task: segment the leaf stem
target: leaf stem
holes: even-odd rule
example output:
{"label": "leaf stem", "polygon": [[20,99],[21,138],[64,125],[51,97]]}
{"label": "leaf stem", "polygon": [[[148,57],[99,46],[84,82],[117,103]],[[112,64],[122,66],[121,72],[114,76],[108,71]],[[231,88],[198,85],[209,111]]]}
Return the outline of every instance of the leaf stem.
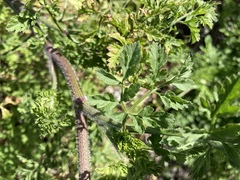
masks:
{"label": "leaf stem", "polygon": [[144,100],[153,93],[157,91],[158,89],[159,88],[155,88],[151,90],[150,90],[145,94],[142,96],[136,101],[134,103],[127,111],[129,113],[133,113],[133,111],[135,108],[136,107]]}

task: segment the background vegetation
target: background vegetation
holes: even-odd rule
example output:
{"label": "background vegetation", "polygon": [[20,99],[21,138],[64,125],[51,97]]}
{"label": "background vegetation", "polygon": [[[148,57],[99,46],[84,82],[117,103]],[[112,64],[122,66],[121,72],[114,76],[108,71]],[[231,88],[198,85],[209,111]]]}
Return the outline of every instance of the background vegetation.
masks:
{"label": "background vegetation", "polygon": [[[51,84],[46,59],[43,50],[46,35],[50,38],[55,46],[66,56],[76,69],[83,90],[92,105],[96,106],[109,116],[122,123],[132,124],[139,134],[126,132],[115,138],[116,144],[121,153],[117,153],[110,141],[103,136],[96,124],[90,121],[90,133],[93,179],[145,179],[149,178],[176,179],[238,179],[240,175],[240,125],[239,114],[240,82],[239,78],[240,62],[240,5],[238,1],[167,0],[159,1],[146,0],[124,1],[52,1],[41,0],[24,2],[26,7],[18,17],[5,3],[0,3],[0,29],[1,33],[0,46],[0,153],[0,179],[75,179],[77,175],[76,132],[70,94],[62,75],[59,73],[58,93],[51,91]],[[32,16],[27,9],[33,9],[37,12]],[[35,22],[39,22],[40,28],[35,26]],[[52,99],[54,96],[54,105],[51,105]]]}

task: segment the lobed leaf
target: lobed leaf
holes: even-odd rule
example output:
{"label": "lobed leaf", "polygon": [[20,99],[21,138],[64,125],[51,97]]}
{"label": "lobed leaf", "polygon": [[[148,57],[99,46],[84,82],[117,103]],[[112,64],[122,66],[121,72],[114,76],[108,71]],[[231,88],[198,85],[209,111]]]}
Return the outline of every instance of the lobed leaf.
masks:
{"label": "lobed leaf", "polygon": [[134,97],[139,90],[140,89],[140,85],[135,83],[132,84],[128,87],[124,89],[124,94],[123,92],[121,100],[122,99],[124,101],[128,101]]}
{"label": "lobed leaf", "polygon": [[119,58],[119,62],[121,67],[123,71],[123,81],[127,79],[130,76],[136,73],[137,69],[138,69],[141,58],[141,53],[140,44],[139,42],[135,42],[135,43],[128,45],[126,45],[124,46]]}
{"label": "lobed leaf", "polygon": [[155,42],[151,44],[149,53],[150,63],[151,68],[153,72],[154,76],[157,76],[158,72],[162,66],[166,63],[166,55],[163,48],[156,43]]}
{"label": "lobed leaf", "polygon": [[97,74],[98,79],[102,80],[105,84],[112,85],[116,85],[120,83],[113,75],[109,73],[102,69],[100,69],[96,71],[96,76]]}
{"label": "lobed leaf", "polygon": [[212,114],[212,122],[214,123],[217,116],[221,116],[226,114],[229,115],[233,115],[239,112],[240,109],[239,104],[233,105],[232,104],[239,99],[240,95],[240,78],[237,76],[232,76],[230,80],[230,78],[227,78],[225,83],[224,84],[224,88],[223,86],[219,88],[219,100],[216,105],[215,111]]}
{"label": "lobed leaf", "polygon": [[229,160],[229,162],[233,167],[240,168],[240,153],[239,149],[238,149],[232,145],[226,143],[222,143],[222,144],[224,148],[224,152],[227,157]]}
{"label": "lobed leaf", "polygon": [[218,128],[214,130],[210,133],[212,139],[217,140],[223,142],[230,142],[234,140],[239,137],[240,129],[240,124],[230,124],[230,123],[225,126]]}

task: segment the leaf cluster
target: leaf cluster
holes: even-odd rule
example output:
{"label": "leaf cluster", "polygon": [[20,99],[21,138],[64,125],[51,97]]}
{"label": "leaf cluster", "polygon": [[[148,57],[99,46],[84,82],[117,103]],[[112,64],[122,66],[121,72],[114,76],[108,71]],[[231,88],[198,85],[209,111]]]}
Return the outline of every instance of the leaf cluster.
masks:
{"label": "leaf cluster", "polygon": [[[97,107],[108,116],[122,124],[122,131],[116,132],[114,137],[117,148],[128,158],[116,160],[106,142],[101,142],[100,134],[94,123],[90,126],[90,133],[92,149],[93,171],[98,170],[93,178],[112,179],[140,179],[150,175],[168,179],[173,178],[180,178],[182,173],[189,174],[194,179],[208,178],[213,179],[233,177],[239,175],[239,95],[239,21],[239,15],[236,3],[228,0],[221,4],[222,10],[216,11],[215,3],[196,0],[130,1],[76,1],[72,0],[67,3],[60,1],[49,2],[40,0],[27,3],[23,12],[18,16],[13,16],[10,10],[1,4],[0,26],[2,34],[0,48],[1,57],[0,76],[1,89],[0,98],[2,102],[0,106],[1,112],[0,155],[4,168],[0,170],[1,176],[5,178],[54,179],[74,178],[76,174],[75,132],[72,126],[71,101],[65,82],[60,77],[59,86],[60,95],[52,91],[43,91],[39,93],[39,89],[49,89],[50,85],[45,60],[42,51],[45,36],[47,35],[76,68],[85,92],[93,97],[88,99],[89,103]],[[134,127],[134,131],[142,135],[144,140],[140,141],[137,135],[126,130],[129,125]],[[196,53],[196,42],[201,45]],[[183,172],[175,174],[176,168]],[[39,132],[45,138],[39,139]],[[34,14],[27,9],[35,9]],[[96,67],[96,71],[86,69]],[[219,37],[225,39],[218,42]],[[78,68],[80,63],[84,69]],[[216,26],[219,31],[215,34]],[[219,32],[221,36],[215,37]],[[35,26],[37,21],[40,26]]]}

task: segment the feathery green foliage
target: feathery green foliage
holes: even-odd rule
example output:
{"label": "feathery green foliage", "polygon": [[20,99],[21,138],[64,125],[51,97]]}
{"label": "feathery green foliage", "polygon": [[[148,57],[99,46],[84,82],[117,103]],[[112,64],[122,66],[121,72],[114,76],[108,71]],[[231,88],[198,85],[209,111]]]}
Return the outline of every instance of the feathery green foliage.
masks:
{"label": "feathery green foliage", "polygon": [[[43,53],[45,37],[49,37],[57,48],[67,57],[77,71],[83,91],[88,97],[88,102],[116,121],[122,123],[123,131],[113,131],[115,145],[119,151],[117,155],[113,146],[99,131],[96,124],[89,120],[92,162],[93,179],[145,179],[151,176],[166,179],[174,178],[191,179],[220,179],[236,178],[240,176],[239,168],[240,154],[239,135],[240,131],[239,110],[240,87],[239,72],[240,42],[239,38],[240,16],[237,2],[228,0],[220,4],[198,0],[180,0],[98,1],[52,1],[40,0],[26,2],[24,11],[16,16],[6,4],[0,3],[0,28],[1,32],[0,55],[0,101],[0,162],[4,168],[0,168],[0,177],[6,179],[74,179],[77,175],[77,162],[74,119],[69,91],[60,73],[57,93],[50,89],[51,87],[46,58]],[[127,131],[127,125],[132,125],[138,134]],[[29,9],[33,9],[37,12],[32,16]],[[40,27],[34,26],[37,21]]]}

